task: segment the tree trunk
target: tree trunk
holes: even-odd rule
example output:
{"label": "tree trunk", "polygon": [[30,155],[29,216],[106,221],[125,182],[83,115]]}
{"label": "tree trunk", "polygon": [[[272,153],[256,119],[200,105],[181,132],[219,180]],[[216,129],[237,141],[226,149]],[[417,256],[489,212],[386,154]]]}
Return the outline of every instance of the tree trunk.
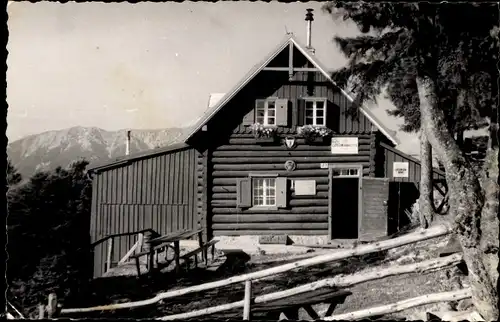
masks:
{"label": "tree trunk", "polygon": [[457,137],[457,144],[460,149],[463,150],[464,144],[464,131],[460,130],[458,130],[456,135]]}
{"label": "tree trunk", "polygon": [[439,109],[435,84],[429,79],[417,79],[423,127],[430,143],[444,164],[449,189],[451,210],[455,215],[455,220],[457,236],[464,252],[464,259],[468,267],[469,277],[473,292],[472,297],[474,305],[480,314],[488,321],[498,320],[498,309],[496,288],[492,284],[482,259],[482,252],[480,248],[480,238],[481,234],[480,227],[481,212],[484,202],[484,196],[477,177],[468,161],[458,146],[452,135],[447,129],[446,119],[443,111]]}
{"label": "tree trunk", "polygon": [[426,136],[425,131],[421,130],[420,137],[420,145],[421,167],[420,194],[419,202],[420,224],[422,228],[427,228],[431,223],[433,219],[434,208],[433,205],[433,182],[432,151],[432,147]]}

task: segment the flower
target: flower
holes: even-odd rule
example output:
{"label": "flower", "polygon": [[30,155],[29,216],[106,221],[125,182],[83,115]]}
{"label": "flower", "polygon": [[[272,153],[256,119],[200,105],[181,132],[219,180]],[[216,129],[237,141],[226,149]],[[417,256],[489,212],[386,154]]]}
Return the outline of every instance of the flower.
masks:
{"label": "flower", "polygon": [[312,138],[313,137],[325,137],[329,135],[331,135],[332,131],[328,128],[326,127],[309,125],[305,125],[301,127],[298,127],[297,132],[300,136]]}
{"label": "flower", "polygon": [[255,137],[260,137],[262,136],[267,137],[271,137],[275,132],[275,128],[273,127],[265,126],[259,123],[253,123],[251,127],[253,133]]}

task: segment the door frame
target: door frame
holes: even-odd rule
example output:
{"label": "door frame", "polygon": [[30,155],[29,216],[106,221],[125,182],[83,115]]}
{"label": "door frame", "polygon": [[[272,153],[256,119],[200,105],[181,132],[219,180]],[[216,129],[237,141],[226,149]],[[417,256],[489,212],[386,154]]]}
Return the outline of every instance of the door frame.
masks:
{"label": "door frame", "polygon": [[[333,180],[336,178],[358,178],[358,217],[357,221],[358,231],[358,235],[361,225],[361,221],[363,212],[362,205],[362,187],[363,169],[363,165],[358,163],[342,163],[340,164],[329,164],[328,169],[328,220],[328,238],[330,241],[334,240],[332,234],[333,213],[332,210],[333,202],[332,198]],[[358,169],[358,176],[333,176],[333,170],[337,170],[340,169]]]}

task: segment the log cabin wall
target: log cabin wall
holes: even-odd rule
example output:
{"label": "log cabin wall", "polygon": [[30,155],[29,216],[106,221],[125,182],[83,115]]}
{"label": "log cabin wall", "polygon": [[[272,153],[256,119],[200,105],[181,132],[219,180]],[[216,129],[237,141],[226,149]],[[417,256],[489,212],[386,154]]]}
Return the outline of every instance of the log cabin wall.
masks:
{"label": "log cabin wall", "polygon": [[[199,153],[193,148],[182,148],[160,154],[138,158],[123,164],[112,165],[101,170],[96,171],[93,180],[91,223],[91,242],[93,243],[109,235],[135,232],[141,230],[150,228],[161,234],[164,234],[182,229],[197,229],[199,222],[196,198],[197,194],[196,166]],[[136,242],[137,236],[123,236],[114,238],[112,263],[117,263]],[[94,277],[100,277],[104,272],[107,248],[107,242],[97,244],[94,250]]]}
{"label": "log cabin wall", "polygon": [[[363,176],[375,176],[376,132],[372,130],[372,123],[360,113],[352,116],[348,114],[349,101],[319,72],[296,72],[290,81],[286,72],[262,71],[207,123],[207,130],[199,137],[210,138],[206,146],[210,153],[205,166],[200,166],[198,173],[201,185],[206,184],[207,201],[206,223],[211,233],[216,236],[258,235],[269,234],[308,235],[328,235],[328,169],[322,169],[319,163],[346,163],[363,165]],[[265,145],[257,143],[248,124],[254,122],[255,118],[248,122],[257,99],[268,97],[287,98],[288,102],[287,125],[278,127],[277,132],[281,141],[286,137],[296,134],[297,126],[301,124],[298,108],[298,100],[307,97],[324,97],[328,99],[327,116],[328,126],[335,132],[334,136],[359,137],[358,155],[332,155],[329,143],[309,145],[301,138],[296,138],[297,147],[289,149],[281,142]],[[237,183],[242,179],[246,178],[251,174],[270,174],[288,178],[287,205],[278,209],[269,210],[255,209],[244,209],[237,207],[238,197]],[[290,179],[311,179],[316,181],[316,194],[309,196],[296,196],[290,185]],[[296,164],[295,171],[286,171],[284,165],[287,160],[293,160]],[[198,198],[204,198],[202,192]],[[209,173],[202,173],[204,168]]]}

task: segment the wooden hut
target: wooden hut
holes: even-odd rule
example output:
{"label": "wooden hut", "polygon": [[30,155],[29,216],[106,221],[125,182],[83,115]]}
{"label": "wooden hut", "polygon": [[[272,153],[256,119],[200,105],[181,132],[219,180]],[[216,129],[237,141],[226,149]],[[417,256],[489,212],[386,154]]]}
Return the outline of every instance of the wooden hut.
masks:
{"label": "wooden hut", "polygon": [[[209,109],[187,137],[186,143],[200,151],[202,155],[198,169],[198,186],[202,208],[200,221],[211,236],[263,235],[278,234],[292,236],[317,235],[325,236],[327,240],[338,239],[373,240],[389,234],[390,182],[409,181],[414,188],[419,179],[419,161],[393,148],[398,142],[394,133],[386,128],[364,105],[353,112],[351,107],[353,99],[333,82],[328,72],[316,58],[311,49],[301,45],[293,35],[289,35],[277,47],[228,93],[223,96]],[[402,167],[399,174],[393,177],[394,166]]]}
{"label": "wooden hut", "polygon": [[[386,128],[366,107],[351,108],[353,99],[333,82],[328,72],[315,56],[312,49],[303,45],[292,35],[288,36],[227,93],[210,96],[208,109],[186,138],[183,144],[131,157],[96,168],[93,187],[92,216],[92,237],[94,244],[110,235],[150,228],[163,233],[183,228],[203,227],[206,237],[255,235],[319,236],[326,242],[344,239],[370,241],[385,237],[399,226],[402,210],[418,198],[419,161],[395,149],[398,142],[395,133]],[[115,263],[135,241],[127,235],[114,244],[117,255],[110,260]],[[105,243],[95,248],[95,274],[100,276],[105,260]],[[436,182],[443,183],[444,173],[435,169]]]}

